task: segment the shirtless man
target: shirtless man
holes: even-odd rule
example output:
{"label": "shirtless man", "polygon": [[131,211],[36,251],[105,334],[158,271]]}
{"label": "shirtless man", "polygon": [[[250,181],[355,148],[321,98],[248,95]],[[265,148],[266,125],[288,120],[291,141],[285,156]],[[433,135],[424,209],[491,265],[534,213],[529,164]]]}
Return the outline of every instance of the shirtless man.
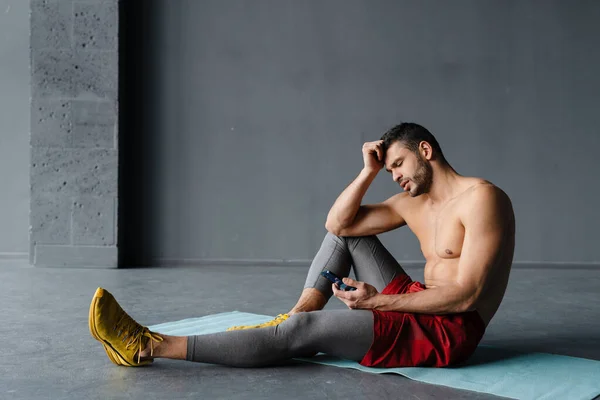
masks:
{"label": "shirtless man", "polygon": [[[328,232],[312,263],[300,298],[292,310],[264,324],[231,328],[226,332],[185,337],[174,337],[152,332],[129,317],[108,292],[99,287],[90,306],[90,331],[95,338],[102,342],[108,356],[115,364],[131,366],[148,364],[155,358],[169,358],[237,366],[259,366],[272,364],[295,357],[308,356],[321,352],[357,361],[371,367],[428,366],[441,367],[461,363],[471,356],[499,306],[506,290],[514,251],[515,223],[510,198],[500,189],[484,179],[460,176],[447,162],[437,141],[428,130],[418,124],[404,123],[390,129],[380,140],[363,144],[364,168],[357,177],[340,195],[329,212],[325,226]],[[413,282],[375,235],[408,225],[419,240],[426,263],[424,273],[425,283]],[[361,206],[362,198],[383,166],[404,191],[378,204]],[[356,287],[356,291],[342,291],[319,274],[325,268],[344,278],[343,283]],[[332,295],[344,302],[349,310],[321,310]],[[357,280],[346,278],[353,267]]]}

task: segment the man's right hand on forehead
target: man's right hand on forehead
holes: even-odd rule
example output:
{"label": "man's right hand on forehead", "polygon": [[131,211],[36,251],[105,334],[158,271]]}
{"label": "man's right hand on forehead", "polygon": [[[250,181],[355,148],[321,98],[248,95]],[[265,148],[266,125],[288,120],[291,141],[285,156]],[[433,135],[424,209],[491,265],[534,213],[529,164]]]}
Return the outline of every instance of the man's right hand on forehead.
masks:
{"label": "man's right hand on forehead", "polygon": [[377,172],[383,168],[384,164],[384,155],[383,140],[376,140],[378,141],[368,142],[364,143],[362,149],[364,165],[365,169]]}

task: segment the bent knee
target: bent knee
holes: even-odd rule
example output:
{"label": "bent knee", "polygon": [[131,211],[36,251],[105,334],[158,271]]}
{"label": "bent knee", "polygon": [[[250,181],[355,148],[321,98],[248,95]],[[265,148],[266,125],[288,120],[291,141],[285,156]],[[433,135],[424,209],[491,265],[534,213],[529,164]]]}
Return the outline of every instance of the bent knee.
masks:
{"label": "bent knee", "polygon": [[337,242],[343,242],[345,238],[345,237],[337,235],[328,231],[325,236],[326,241],[327,240],[331,240]]}
{"label": "bent knee", "polygon": [[352,236],[339,236],[332,233],[328,231],[325,237],[326,239],[333,240],[339,243],[344,243],[366,239],[370,239],[377,238],[377,236],[375,235]]}

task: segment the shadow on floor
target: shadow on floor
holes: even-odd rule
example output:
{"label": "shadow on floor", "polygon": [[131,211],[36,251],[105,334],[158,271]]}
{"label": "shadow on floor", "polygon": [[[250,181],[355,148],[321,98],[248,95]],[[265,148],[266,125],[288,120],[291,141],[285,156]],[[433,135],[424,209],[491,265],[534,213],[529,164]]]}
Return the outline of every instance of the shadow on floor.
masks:
{"label": "shadow on floor", "polygon": [[480,345],[472,356],[465,362],[449,368],[461,368],[469,366],[483,365],[518,357],[524,354],[523,352],[512,350],[500,347],[493,347]]}
{"label": "shadow on floor", "polygon": [[[585,358],[600,361],[600,331],[596,332],[590,332],[588,327],[583,334],[569,334],[559,335],[555,334],[549,337],[533,337],[506,338],[495,340],[487,340],[484,345],[480,345],[477,351],[486,349],[482,352],[482,356],[489,356],[492,361],[500,358],[504,351],[505,357],[513,357],[521,353],[547,353],[566,356]],[[491,348],[486,348],[487,344],[499,351],[495,351]]]}

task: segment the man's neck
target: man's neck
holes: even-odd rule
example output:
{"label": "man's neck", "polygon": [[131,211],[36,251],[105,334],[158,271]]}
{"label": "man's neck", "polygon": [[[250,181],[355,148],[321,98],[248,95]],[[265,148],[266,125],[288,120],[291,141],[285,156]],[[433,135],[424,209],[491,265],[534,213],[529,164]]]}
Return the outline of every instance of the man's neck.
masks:
{"label": "man's neck", "polygon": [[449,165],[446,164],[442,165],[433,165],[433,179],[432,184],[428,193],[428,196],[431,202],[431,205],[436,207],[442,205],[460,193],[459,181],[461,176]]}

